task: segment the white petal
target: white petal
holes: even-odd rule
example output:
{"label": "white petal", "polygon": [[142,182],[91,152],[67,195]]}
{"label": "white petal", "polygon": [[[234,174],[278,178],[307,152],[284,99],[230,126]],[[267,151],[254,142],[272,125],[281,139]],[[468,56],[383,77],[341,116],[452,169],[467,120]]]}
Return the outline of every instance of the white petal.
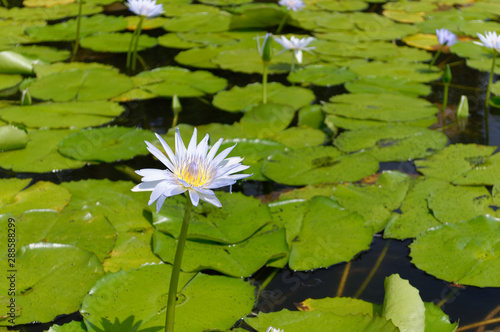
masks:
{"label": "white petal", "polygon": [[162,152],[149,142],[145,141],[148,151],[152,154],[161,162],[168,168],[172,171],[176,170],[175,169],[171,162],[168,159]]}
{"label": "white petal", "polygon": [[193,134],[190,141],[188,146],[187,151],[188,154],[192,154],[196,151],[197,141],[197,130],[198,129],[194,128]]}
{"label": "white petal", "polygon": [[222,205],[215,195],[205,195],[201,194],[199,198],[217,207],[222,207]]}
{"label": "white petal", "polygon": [[154,169],[143,169],[136,171],[137,174],[143,176],[142,181],[145,182],[158,181],[165,180],[170,178],[169,174],[171,174],[170,172],[166,170]]}
{"label": "white petal", "polygon": [[189,195],[192,202],[193,206],[197,206],[199,202],[200,197],[198,193],[194,190],[189,190]]}
{"label": "white petal", "polygon": [[161,179],[160,181],[144,182],[142,182],[132,188],[131,190],[135,192],[146,191],[153,191],[157,184],[161,182]]}
{"label": "white petal", "polygon": [[180,135],[179,129],[177,127],[175,137],[175,154],[177,158],[178,162],[179,161],[184,158],[184,156],[186,153],[186,149],[184,145],[183,141]]}
{"label": "white petal", "polygon": [[156,200],[163,194],[164,190],[167,186],[167,185],[166,181],[161,181],[154,189],[151,195],[149,200],[148,205],[150,205]]}
{"label": "white petal", "polygon": [[166,196],[163,196],[163,195],[159,197],[156,203],[156,207],[157,209],[156,213],[160,213],[158,212],[160,211],[163,204],[166,198]]}
{"label": "white petal", "polygon": [[223,139],[221,138],[213,145],[208,154],[206,158],[207,162],[208,161],[214,160],[213,159],[223,141]]}
{"label": "white petal", "polygon": [[208,144],[209,136],[208,134],[201,140],[196,149],[196,153],[204,158],[207,154],[208,150]]}
{"label": "white petal", "polygon": [[295,50],[294,53],[298,63],[301,64],[302,62],[302,50]]}
{"label": "white petal", "polygon": [[213,160],[213,164],[216,165],[217,165],[232,151],[236,145],[237,144],[233,145],[235,146],[229,147],[224,150]]}
{"label": "white petal", "polygon": [[176,164],[176,160],[175,155],[171,149],[168,145],[159,134],[155,133],[155,134],[157,138],[160,142],[168,157],[173,164]]}

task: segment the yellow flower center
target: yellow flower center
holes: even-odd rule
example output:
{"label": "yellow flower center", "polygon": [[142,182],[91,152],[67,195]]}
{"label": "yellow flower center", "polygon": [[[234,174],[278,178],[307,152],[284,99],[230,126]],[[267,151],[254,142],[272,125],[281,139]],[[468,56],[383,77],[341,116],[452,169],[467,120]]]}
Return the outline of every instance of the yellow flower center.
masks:
{"label": "yellow flower center", "polygon": [[176,175],[178,178],[183,180],[191,186],[197,187],[201,187],[210,182],[212,177],[210,173],[204,167],[200,167],[195,161],[191,161],[190,163],[184,164]]}

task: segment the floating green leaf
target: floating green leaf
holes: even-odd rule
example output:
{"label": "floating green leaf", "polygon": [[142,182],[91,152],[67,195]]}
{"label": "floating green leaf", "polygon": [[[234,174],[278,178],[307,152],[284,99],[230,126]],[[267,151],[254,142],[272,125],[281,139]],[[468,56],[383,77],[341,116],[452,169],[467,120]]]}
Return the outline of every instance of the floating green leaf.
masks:
{"label": "floating green leaf", "polygon": [[298,305],[299,310],[304,311],[310,311],[329,312],[339,316],[356,315],[365,315],[373,317],[374,308],[373,304],[359,299],[344,297],[328,297],[321,299],[307,299]]}
{"label": "floating green leaf", "polygon": [[[132,37],[132,33],[100,33],[82,38],[80,43],[82,47],[90,49],[96,52],[106,52],[123,53],[128,52],[129,47]],[[140,51],[156,46],[157,42],[155,38],[145,35],[140,35],[138,41],[137,50]]]}
{"label": "floating green leaf", "polygon": [[375,93],[379,94],[392,93],[400,93],[404,95],[412,97],[425,96],[429,95],[431,92],[430,86],[412,81],[406,78],[396,78],[388,76],[379,76],[377,77],[363,77],[353,82],[348,82],[344,85],[348,91],[352,93]]}
{"label": "floating green leaf", "polygon": [[[262,99],[262,85],[259,83],[255,83],[242,87],[234,86],[231,90],[219,92],[213,99],[213,105],[226,111],[235,112],[243,111],[254,105],[261,103]],[[315,99],[314,94],[310,90],[298,87],[287,87],[277,82],[273,82],[267,85],[267,97],[269,103],[277,104],[288,105],[296,109],[308,105]]]}
{"label": "floating green leaf", "polygon": [[464,173],[458,178],[453,181],[454,184],[465,185],[492,185],[500,183],[500,154],[496,153],[488,158],[482,163],[476,165],[469,170]]}
{"label": "floating green leaf", "polygon": [[[15,7],[8,9],[0,6],[0,17],[9,19],[34,21],[35,20],[56,20],[65,18],[69,16],[77,16],[79,11],[79,4],[75,2],[71,4],[48,7],[31,8],[25,7],[21,8],[19,7]],[[102,11],[102,7],[87,3],[83,3],[82,6],[82,15],[89,15],[101,12]]]}
{"label": "floating green leaf", "polygon": [[84,323],[80,321],[72,321],[72,322],[61,325],[59,325],[55,324],[51,326],[47,332],[86,332],[87,330]]}
{"label": "floating green leaf", "polygon": [[325,133],[321,130],[307,127],[291,127],[277,134],[273,138],[274,140],[287,146],[295,148],[310,146],[315,146],[322,145],[326,141],[327,137]]}
{"label": "floating green leaf", "polygon": [[343,12],[346,11],[360,11],[365,9],[369,6],[366,2],[359,0],[352,0],[347,2],[339,0],[333,0],[331,1],[319,1],[315,3],[317,7],[331,11]]}
{"label": "floating green leaf", "polygon": [[320,86],[329,86],[342,84],[346,82],[354,80],[357,76],[357,74],[345,68],[337,68],[336,66],[322,65],[315,65],[306,67],[299,70],[291,73],[287,78],[290,82],[295,83],[311,83]]}
{"label": "floating green leaf", "polygon": [[371,154],[380,161],[404,161],[410,159],[421,158],[432,154],[444,148],[447,142],[447,138],[443,133],[423,128],[407,126],[386,126],[384,127],[378,127],[362,128],[342,133],[335,139],[334,144],[341,150],[345,152],[364,151]]}
{"label": "floating green leaf", "polygon": [[28,127],[35,128],[82,128],[101,125],[111,121],[123,112],[124,108],[116,103],[104,101],[97,101],[95,102],[77,102],[55,103],[41,103],[28,106],[19,106],[0,108],[0,118],[11,123],[20,123]]}
{"label": "floating green leaf", "polygon": [[144,141],[154,142],[156,139],[153,133],[144,129],[121,127],[108,127],[104,128],[85,129],[68,136],[59,143],[59,152],[65,156],[76,160],[110,162],[130,159],[138,155],[147,155],[148,151]]}
{"label": "floating green leaf", "polygon": [[118,95],[133,88],[133,83],[128,77],[111,70],[92,68],[85,70],[69,70],[45,76],[37,80],[30,85],[30,92],[33,97],[46,100],[63,101],[77,100],[80,101],[105,100]]}
{"label": "floating green leaf", "polygon": [[188,13],[179,17],[173,18],[163,25],[163,28],[168,31],[181,32],[186,32],[190,31],[199,32],[215,32],[228,30],[232,16],[226,12],[213,13],[205,12],[199,12],[197,13]]}
{"label": "floating green leaf", "polygon": [[[103,266],[105,271],[114,273],[121,270],[128,271],[138,268],[144,264],[152,264],[159,263],[162,261],[152,252],[151,243],[137,239],[134,235],[127,240],[120,243],[115,246],[110,254],[110,257],[103,261]],[[118,242],[121,239],[117,239]]]}
{"label": "floating green leaf", "polygon": [[362,77],[377,76],[389,76],[402,79],[409,79],[412,81],[422,83],[429,82],[440,78],[442,72],[430,71],[429,73],[427,64],[415,63],[409,63],[387,62],[389,63],[373,61],[374,62],[356,64],[348,68]]}
{"label": "floating green leaf", "polygon": [[316,146],[314,147],[306,147],[295,149],[286,149],[273,153],[263,164],[262,171],[265,176],[279,183],[291,185],[319,184],[325,182],[331,183],[342,182],[350,182],[357,181],[377,171],[378,167],[378,163],[373,157],[366,153],[350,154],[345,154],[333,147],[329,146]]}
{"label": "floating green leaf", "polygon": [[[103,273],[102,267],[97,257],[91,252],[69,245],[46,243],[35,243],[19,248],[16,257],[16,266],[17,270],[26,272],[16,274],[16,294],[15,299],[16,305],[23,309],[16,318],[16,324],[24,324],[36,321],[47,322],[62,314],[69,314],[78,310],[84,297]],[[8,283],[4,282],[0,291],[3,296],[2,306],[11,298],[7,294]],[[64,292],[64,296],[53,297],[53,294]],[[2,326],[7,324],[7,317],[2,319]],[[2,267],[7,270],[6,266]]]}
{"label": "floating green leaf", "polygon": [[[14,75],[0,74],[0,90],[4,90],[10,88],[17,86],[23,79],[24,78],[20,75]],[[2,92],[4,91],[0,91],[0,94],[4,93]]]}
{"label": "floating green leaf", "polygon": [[307,207],[302,222],[300,232],[296,238],[292,241],[289,264],[291,269],[305,271],[320,268],[325,268],[338,263],[349,261],[358,253],[369,248],[369,246],[372,241],[373,231],[372,227],[366,225],[365,220],[359,214],[338,208],[338,205],[332,200],[326,197],[320,196],[312,198]]}
{"label": "floating green leaf", "polygon": [[12,150],[21,149],[25,147],[28,141],[28,136],[25,131],[10,125],[5,126],[0,126],[0,152]]}
{"label": "floating green leaf", "polygon": [[500,287],[500,259],[498,255],[500,242],[500,220],[490,216],[479,216],[470,220],[457,223],[445,224],[430,230],[420,236],[410,245],[412,261],[418,268],[445,281],[481,287]]}
{"label": "floating green leaf", "polygon": [[12,50],[27,57],[37,59],[42,61],[51,63],[52,62],[63,61],[69,58],[71,52],[67,50],[62,50],[51,47],[34,45],[26,46],[18,45]]}

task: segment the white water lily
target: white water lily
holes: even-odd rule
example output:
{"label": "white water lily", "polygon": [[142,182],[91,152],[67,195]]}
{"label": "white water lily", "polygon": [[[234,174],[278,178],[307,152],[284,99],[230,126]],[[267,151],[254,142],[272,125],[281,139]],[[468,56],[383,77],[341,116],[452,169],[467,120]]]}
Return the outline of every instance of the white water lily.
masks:
{"label": "white water lily", "polygon": [[266,332],[283,332],[285,331],[281,329],[277,329],[271,326],[271,327],[268,328]]}
{"label": "white water lily", "polygon": [[458,40],[456,35],[447,29],[443,28],[441,29],[436,29],[436,33],[438,40],[439,44],[444,46],[445,45],[450,47],[455,44],[456,44]]}
{"label": "white water lily", "polygon": [[305,5],[302,0],[281,0],[277,3],[282,6],[286,6],[288,10],[298,11],[305,7]]}
{"label": "white water lily", "polygon": [[474,42],[475,44],[489,48],[498,51],[496,52],[500,52],[500,35],[497,36],[496,32],[494,31],[492,32],[485,32],[484,36],[478,33],[477,32],[478,38],[482,41],[480,42]]}
{"label": "white water lily", "polygon": [[197,146],[197,132],[195,128],[187,150],[177,129],[175,136],[175,154],[164,140],[157,133],[156,135],[166,153],[166,156],[157,148],[149,142],[145,141],[149,151],[165,165],[168,169],[142,169],[135,172],[143,177],[142,182],[134,187],[131,191],[152,191],[148,205],[156,201],[157,212],[160,210],[166,198],[188,191],[191,200],[194,206],[198,205],[200,199],[219,207],[222,205],[211,189],[232,185],[238,180],[251,176],[251,174],[234,174],[250,167],[239,164],[244,158],[236,157],[226,158],[235,145],[224,150],[219,155],[215,156],[223,140],[221,137],[208,152],[208,134]]}
{"label": "white water lily", "polygon": [[305,51],[313,53],[309,51],[316,48],[314,47],[307,47],[308,44],[316,39],[313,37],[307,37],[300,39],[293,36],[289,40],[284,36],[279,37],[273,36],[275,41],[283,46],[284,50],[292,50],[298,63],[302,63],[302,52]]}
{"label": "white water lily", "polygon": [[147,18],[151,18],[159,16],[163,13],[163,4],[156,4],[156,0],[129,0],[125,4],[129,9],[130,11],[139,16],[143,16]]}

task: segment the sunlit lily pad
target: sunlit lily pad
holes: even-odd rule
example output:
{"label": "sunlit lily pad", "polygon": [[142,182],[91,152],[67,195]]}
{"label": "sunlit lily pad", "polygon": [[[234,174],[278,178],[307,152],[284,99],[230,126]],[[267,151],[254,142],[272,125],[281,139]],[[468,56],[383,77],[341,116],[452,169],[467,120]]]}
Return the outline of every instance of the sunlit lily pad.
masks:
{"label": "sunlit lily pad", "polygon": [[[262,102],[262,85],[259,83],[254,83],[243,87],[234,86],[231,90],[219,92],[213,99],[213,105],[226,111],[235,112],[239,112]],[[296,87],[288,87],[276,82],[272,82],[267,85],[267,97],[269,103],[288,105],[296,109],[310,104],[315,98],[313,92],[307,89]]]}
{"label": "sunlit lily pad", "polygon": [[422,12],[409,12],[398,10],[383,10],[383,15],[395,21],[403,23],[416,23],[424,21],[423,14]]}
{"label": "sunlit lily pad", "polygon": [[492,185],[500,183],[500,153],[496,153],[496,154],[490,157],[482,163],[475,166],[466,172],[460,177],[453,181],[454,184],[465,185]]}
{"label": "sunlit lily pad", "polygon": [[206,94],[212,94],[222,89],[227,85],[227,81],[206,71],[194,71],[192,72],[186,69],[178,67],[161,67],[153,70],[140,73],[136,76],[142,77],[163,79],[162,82],[146,85],[141,88],[160,96],[172,97],[176,95],[179,97],[195,97],[202,96]]}
{"label": "sunlit lily pad", "polygon": [[162,261],[152,252],[151,243],[147,242],[138,239],[134,236],[129,238],[129,239],[118,244],[114,247],[108,258],[104,259],[103,266],[105,271],[114,273],[120,270],[129,271],[132,269],[136,269],[145,264],[150,264],[159,263]]}
{"label": "sunlit lily pad", "polygon": [[[23,79],[24,78],[20,75],[14,75],[0,74],[0,90],[3,90],[17,86]],[[2,91],[0,91],[1,95]]]}
{"label": "sunlit lily pad", "polygon": [[[97,257],[92,253],[74,246],[41,242],[24,246],[18,249],[16,257],[16,269],[26,273],[16,273],[16,294],[15,299],[16,305],[23,309],[15,319],[17,324],[24,324],[36,321],[43,322],[48,322],[62,314],[69,314],[78,310],[84,297],[103,273],[102,267]],[[0,291],[3,297],[2,305],[6,305],[10,298],[7,294],[8,283],[3,283]],[[64,292],[64,296],[54,297],[53,294]],[[1,320],[7,323],[7,316]],[[7,270],[6,266],[2,267]]]}
{"label": "sunlit lily pad", "polygon": [[498,255],[500,232],[500,220],[490,216],[479,216],[468,221],[443,225],[430,230],[420,236],[410,245],[412,261],[418,268],[440,279],[458,284],[482,287],[500,287],[500,259]]}
{"label": "sunlit lily pad", "polygon": [[182,16],[186,14],[203,13],[207,13],[214,14],[218,13],[220,11],[219,7],[202,4],[196,4],[190,3],[193,1],[187,0],[163,0],[159,3],[163,3],[165,12],[164,15],[170,17],[178,17]]}
{"label": "sunlit lily pad", "polygon": [[358,214],[350,211],[338,208],[337,204],[329,198],[319,196],[312,198],[306,209],[299,234],[292,242],[289,265],[292,270],[312,270],[318,268],[325,268],[338,263],[351,260],[360,251],[367,250],[372,241],[373,229],[366,225],[364,218]]}
{"label": "sunlit lily pad", "polygon": [[422,158],[430,155],[444,148],[447,142],[447,138],[443,133],[423,128],[407,126],[387,126],[385,127],[380,127],[362,128],[342,133],[335,139],[334,144],[341,150],[345,152],[366,151],[371,154],[380,161],[404,161],[410,159]]}
{"label": "sunlit lily pad", "polygon": [[285,130],[273,136],[273,139],[278,142],[290,147],[295,148],[310,146],[316,146],[321,145],[327,140],[327,135],[321,130],[313,128],[303,126],[301,127],[292,127]]}
{"label": "sunlit lily pad", "polygon": [[198,68],[205,68],[212,69],[219,68],[217,64],[213,63],[212,60],[226,48],[221,47],[217,47],[210,46],[201,48],[196,47],[183,51],[179,52],[175,57],[175,61],[183,65],[190,66]]}
{"label": "sunlit lily pad", "polygon": [[63,61],[69,58],[71,52],[67,50],[62,50],[51,47],[35,45],[25,46],[19,45],[12,50],[27,57],[35,58],[45,62],[52,62]]}
{"label": "sunlit lily pad", "polygon": [[172,18],[163,25],[163,28],[168,31],[179,32],[195,31],[198,32],[215,32],[228,30],[232,16],[226,12],[215,13],[201,12],[196,13],[191,13],[183,15],[179,17]]}
{"label": "sunlit lily pad", "polygon": [[239,6],[237,13],[241,15],[233,15],[231,18],[231,23],[230,25],[232,29],[264,28],[268,27],[277,26],[282,20],[284,13],[282,9],[275,4],[259,3]]}
{"label": "sunlit lily pad", "polygon": [[[26,8],[15,7],[8,9],[0,6],[0,17],[9,19],[22,20],[54,20],[66,18],[69,16],[77,16],[79,11],[79,4],[75,2],[76,3],[65,5],[61,5],[44,8],[40,7],[36,8]],[[82,15],[89,15],[101,12],[103,7],[88,3],[82,3]]]}
{"label": "sunlit lily pad", "polygon": [[424,160],[418,160],[415,163],[419,172],[427,176],[445,180],[450,182],[458,179],[467,172],[488,162],[489,158],[497,148],[493,146],[484,146],[473,144],[454,144],[447,147],[440,152]]}
{"label": "sunlit lily pad", "polygon": [[336,66],[320,65],[316,65],[314,66],[308,66],[292,73],[288,75],[287,79],[293,83],[305,83],[305,82],[320,86],[329,86],[342,84],[346,82],[354,80],[357,76],[357,74],[345,68],[337,68]]}
{"label": "sunlit lily pad", "polygon": [[431,71],[429,73],[427,64],[415,63],[394,63],[396,62],[386,63],[374,61],[372,62],[350,66],[349,69],[355,72],[361,77],[372,76],[390,76],[395,78],[408,79],[415,82],[423,83],[432,81],[437,79],[441,76],[441,72]]}
{"label": "sunlit lily pad", "polygon": [[61,325],[59,325],[55,324],[51,326],[47,332],[86,332],[87,330],[84,323],[80,321],[72,321],[72,322]]}
{"label": "sunlit lily pad", "polygon": [[[351,42],[355,41],[359,42],[363,42],[375,40],[389,40],[398,39],[417,32],[419,30],[415,26],[397,23],[396,23],[385,26],[378,26],[377,32],[375,33],[369,30],[359,30],[355,29],[347,31],[339,31],[316,34],[317,38],[342,42]],[[370,29],[370,25],[365,27]]]}
{"label": "sunlit lily pad", "polygon": [[357,181],[377,171],[378,167],[378,163],[375,158],[365,153],[351,154],[345,154],[333,147],[329,146],[317,146],[313,147],[306,147],[295,149],[286,149],[273,153],[263,164],[262,171],[265,176],[276,182],[289,185],[294,185],[317,184],[325,182],[329,183]]}
{"label": "sunlit lily pad", "polygon": [[[76,37],[76,20],[72,19],[61,23],[39,27],[31,27],[26,30],[27,35],[39,41],[61,41],[74,40]],[[126,29],[127,23],[123,17],[107,16],[99,14],[91,17],[82,17],[81,22],[80,37],[86,36],[95,33],[112,32]]]}
{"label": "sunlit lily pad", "polygon": [[[171,267],[164,264],[143,267],[126,273],[122,271],[115,274],[108,275],[97,282],[90,295],[85,298],[81,311],[89,331],[95,331],[120,332],[133,330],[144,331],[158,331],[164,329],[167,298]],[[251,310],[254,303],[254,288],[247,282],[241,279],[200,274],[196,275],[181,273],[175,321],[176,328],[186,332],[197,332],[205,330],[225,330],[230,328],[234,322]],[[197,312],[200,319],[193,319],[193,312]]]}
{"label": "sunlit lily pad", "polygon": [[111,121],[123,112],[124,108],[116,103],[101,101],[95,102],[77,102],[55,103],[41,103],[28,106],[19,106],[0,108],[0,118],[6,121],[14,123],[21,123],[27,127],[38,128],[81,128],[100,125]]}
{"label": "sunlit lily pad", "polygon": [[25,131],[10,125],[5,126],[0,126],[0,152],[12,150],[20,149],[25,147],[28,141],[28,136]]}
{"label": "sunlit lily pad", "polygon": [[65,156],[76,160],[110,162],[130,159],[138,155],[144,155],[148,154],[148,150],[144,141],[154,142],[156,140],[153,133],[144,129],[121,127],[105,127],[107,128],[85,129],[68,136],[59,143],[59,152]]}
{"label": "sunlit lily pad", "polygon": [[179,33],[168,33],[166,34],[158,37],[157,40],[159,45],[162,46],[169,48],[188,49],[199,46],[203,46],[203,44],[199,43],[197,43],[185,40],[179,36]]}
{"label": "sunlit lily pad", "polygon": [[[132,37],[132,33],[101,33],[86,37],[81,39],[81,46],[97,52],[110,52],[123,53],[128,52],[129,47]],[[157,42],[155,38],[142,34],[140,35],[136,50],[141,51],[156,46]]]}
{"label": "sunlit lily pad", "polygon": [[376,93],[380,94],[391,93],[398,93],[412,97],[425,96],[429,95],[431,92],[430,86],[420,83],[414,82],[406,78],[398,78],[387,76],[368,77],[367,76],[352,82],[346,82],[345,87],[350,93]]}
{"label": "sunlit lily pad", "polygon": [[70,70],[59,73],[52,74],[39,79],[30,85],[30,92],[33,97],[46,100],[63,101],[77,100],[82,101],[101,100],[110,98],[129,90],[133,87],[132,81],[126,76],[110,70],[105,70],[97,69],[79,70]]}
{"label": "sunlit lily pad", "polygon": [[48,75],[56,73],[61,73],[65,71],[78,70],[84,71],[92,69],[97,69],[113,71],[118,73],[118,69],[110,65],[94,62],[89,63],[79,62],[73,62],[69,63],[63,62],[57,62],[50,64],[34,64],[34,70],[37,78],[41,78]]}
{"label": "sunlit lily pad", "polygon": [[23,2],[23,6],[28,7],[51,7],[57,5],[62,5],[69,4],[75,2],[74,0],[24,0]]}
{"label": "sunlit lily pad", "polygon": [[[224,245],[208,242],[186,241],[184,255],[182,265],[182,270],[188,272],[199,271],[207,269],[215,270],[230,276],[239,277],[248,277],[254,273],[268,262],[273,259],[285,257],[288,251],[288,247],[285,240],[285,229],[278,229],[266,228],[265,230],[258,233],[243,242],[229,245]],[[177,244],[177,240],[168,235],[156,231],[153,236],[153,249],[156,254],[161,257],[163,261],[173,263]]]}
{"label": "sunlit lily pad", "polygon": [[65,169],[79,168],[85,165],[85,162],[69,159],[62,156],[57,149],[57,143],[70,134],[76,132],[73,130],[39,130],[28,132],[28,143],[24,149],[14,150],[0,153],[0,166],[6,169],[11,169],[17,172],[36,172],[40,173],[60,170]]}

